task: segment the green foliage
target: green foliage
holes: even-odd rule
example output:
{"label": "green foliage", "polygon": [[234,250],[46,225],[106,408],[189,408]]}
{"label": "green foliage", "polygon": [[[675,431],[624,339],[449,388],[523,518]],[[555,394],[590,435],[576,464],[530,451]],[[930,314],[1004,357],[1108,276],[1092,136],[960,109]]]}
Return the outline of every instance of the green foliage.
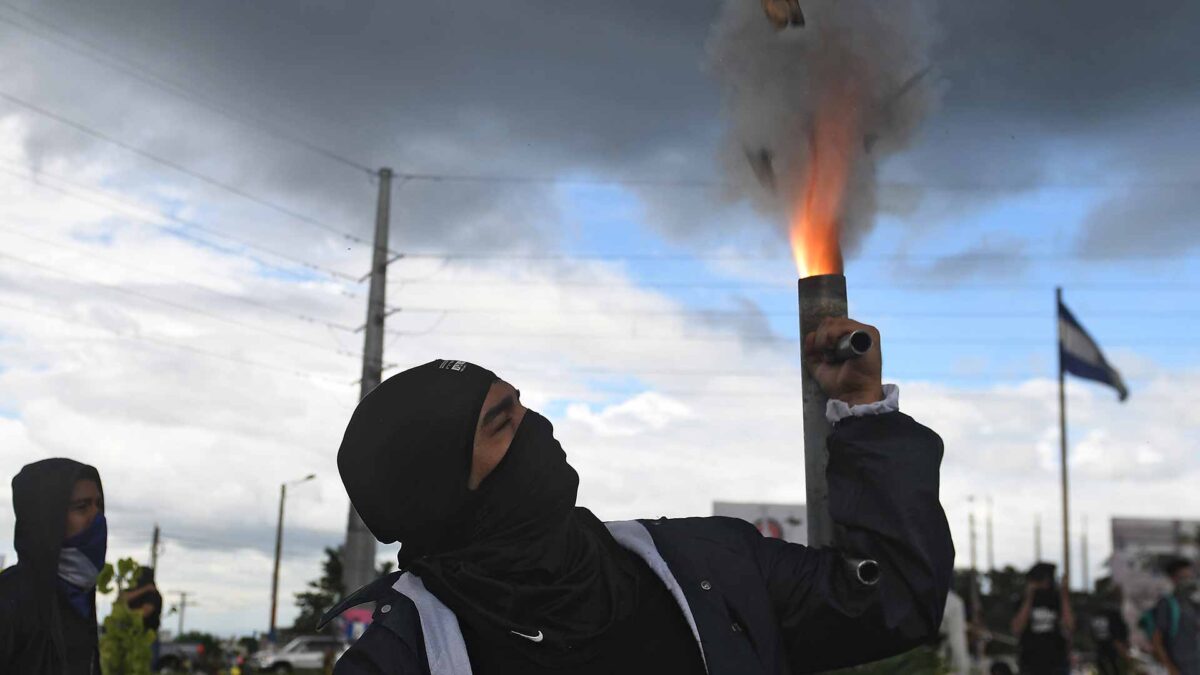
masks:
{"label": "green foliage", "polygon": [[126,558],[119,560],[115,568],[107,563],[99,576],[97,586],[99,591],[106,594],[116,589],[118,597],[109,616],[103,622],[99,645],[102,671],[107,675],[150,675],[154,633],[144,628],[141,613],[131,610],[121,594],[132,586],[138,575],[139,566],[134,560]]}
{"label": "green foliage", "polygon": [[845,669],[834,671],[835,675],[947,675],[950,671],[942,661],[936,650],[928,647],[921,647],[899,655],[876,662]]}
{"label": "green foliage", "polygon": [[291,629],[292,633],[302,635],[315,633],[317,624],[324,613],[330,609],[345,592],[342,580],[341,548],[326,547],[324,551],[326,557],[322,564],[322,577],[308,583],[308,590],[295,594],[295,604],[301,610]]}
{"label": "green foliage", "polygon": [[[289,632],[294,635],[309,635],[317,632],[317,624],[322,616],[339,600],[345,595],[346,591],[343,584],[342,547],[326,547],[324,551],[326,557],[322,564],[322,573],[321,577],[308,583],[308,590],[295,595],[295,604],[301,610]],[[381,563],[376,571],[379,576],[387,575],[395,569],[395,563],[388,561]]]}

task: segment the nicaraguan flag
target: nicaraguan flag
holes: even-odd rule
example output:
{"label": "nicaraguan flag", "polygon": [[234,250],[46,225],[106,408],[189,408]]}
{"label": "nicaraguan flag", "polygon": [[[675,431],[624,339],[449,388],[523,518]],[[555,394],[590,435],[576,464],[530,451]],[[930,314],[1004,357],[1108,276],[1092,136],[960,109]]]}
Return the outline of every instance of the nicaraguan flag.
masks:
{"label": "nicaraguan flag", "polygon": [[1062,302],[1058,304],[1060,356],[1063,370],[1079,377],[1103,383],[1115,388],[1123,402],[1128,396],[1128,390],[1118,371],[1109,364],[1096,343]]}

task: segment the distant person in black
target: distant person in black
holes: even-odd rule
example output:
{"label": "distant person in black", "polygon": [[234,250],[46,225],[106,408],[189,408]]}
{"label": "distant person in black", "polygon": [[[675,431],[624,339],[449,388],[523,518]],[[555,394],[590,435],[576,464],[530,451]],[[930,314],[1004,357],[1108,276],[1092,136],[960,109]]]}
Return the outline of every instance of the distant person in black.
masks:
{"label": "distant person in black", "polygon": [[1153,643],[1156,657],[1167,669],[1169,675],[1200,675],[1200,608],[1197,604],[1197,586],[1195,568],[1190,560],[1179,558],[1167,563],[1166,571],[1172,582],[1173,591],[1159,601],[1153,612],[1154,628]]}
{"label": "distant person in black", "polygon": [[828,477],[835,546],[817,549],[764,537],[750,523],[728,518],[664,519],[605,523],[576,503],[579,478],[554,435],[550,421],[523,406],[518,390],[488,370],[464,361],[440,360],[405,371],[380,384],[360,402],[349,424],[337,460],[352,505],[373,534],[382,542],[400,541],[399,570],[355,592],[327,614],[324,622],[356,603],[375,602],[373,624],[337,663],[337,675],[426,675],[430,673],[620,675],[773,675],[819,671],[875,660],[925,644],[936,637],[952,576],[953,548],[938,492],[942,442],[936,434],[898,411],[898,389],[882,385],[879,347],[859,359],[840,363],[827,357],[839,336],[859,329],[877,332],[855,321],[829,319],[805,341],[815,377],[831,399]]}
{"label": "distant person in black", "polygon": [[1011,624],[1013,634],[1019,636],[1019,662],[1021,675],[1066,675],[1069,671],[1069,637],[1074,632],[1075,623],[1065,583],[1060,589],[1055,582],[1055,566],[1049,563],[1039,562],[1032,567],[1026,577],[1026,588],[1022,602]]}
{"label": "distant person in black", "polygon": [[136,585],[125,592],[123,596],[129,608],[138,612],[142,615],[144,628],[157,632],[160,626],[162,607],[162,597],[156,587],[154,579],[154,567],[141,567]]}
{"label": "distant person in black", "polygon": [[1090,621],[1091,636],[1096,647],[1096,663],[1099,675],[1123,675],[1128,671],[1127,664],[1129,649],[1129,628],[1121,613],[1120,592],[1110,581],[1105,585],[1098,583],[1098,594],[1103,600],[1103,605]]}
{"label": "distant person in black", "polygon": [[155,638],[152,644],[152,665],[157,666],[160,646],[157,635],[160,625],[162,609],[162,597],[154,582],[154,567],[140,567],[136,585],[122,594],[129,608],[141,614],[144,628],[154,633]]}
{"label": "distant person in black", "polygon": [[0,573],[0,673],[7,675],[100,675],[94,586],[105,559],[107,536],[102,487],[97,469],[69,459],[48,459],[26,465],[12,481],[17,565]]}

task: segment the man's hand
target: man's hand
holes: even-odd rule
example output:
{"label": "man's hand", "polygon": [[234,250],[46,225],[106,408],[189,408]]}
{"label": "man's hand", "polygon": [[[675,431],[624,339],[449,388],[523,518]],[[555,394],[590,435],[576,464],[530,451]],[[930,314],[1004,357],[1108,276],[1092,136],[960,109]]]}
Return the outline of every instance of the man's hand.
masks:
{"label": "man's hand", "polygon": [[[882,362],[879,330],[873,327],[845,318],[825,318],[816,330],[804,337],[805,362],[826,395],[853,405],[877,402],[884,398],[882,387]],[[826,355],[835,348],[838,340],[843,336],[856,330],[864,330],[871,334],[873,341],[872,348],[861,357],[840,362],[829,362]]]}

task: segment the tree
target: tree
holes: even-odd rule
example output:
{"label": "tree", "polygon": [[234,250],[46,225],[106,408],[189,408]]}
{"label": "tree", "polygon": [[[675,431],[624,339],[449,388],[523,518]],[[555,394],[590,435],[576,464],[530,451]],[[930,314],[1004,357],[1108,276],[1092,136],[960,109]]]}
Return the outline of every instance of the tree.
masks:
{"label": "tree", "polygon": [[97,586],[100,592],[106,594],[115,589],[118,595],[110,614],[104,621],[99,643],[102,671],[108,675],[151,675],[152,646],[155,636],[153,632],[145,629],[141,613],[131,610],[121,594],[131,586],[137,578],[139,566],[133,559],[120,559],[115,569],[111,563],[105,565],[98,579]]}
{"label": "tree", "polygon": [[[295,594],[295,604],[301,610],[290,630],[294,634],[311,634],[317,632],[317,625],[321,617],[347,593],[342,581],[342,548],[325,547],[321,578],[308,582],[308,590]],[[381,576],[388,574],[394,569],[395,563],[388,561],[382,562],[376,572]]]}
{"label": "tree", "polygon": [[322,564],[322,574],[318,579],[308,582],[306,591],[295,594],[295,604],[301,610],[290,630],[297,634],[308,634],[315,633],[320,619],[344,594],[345,590],[342,581],[341,548],[325,547],[325,558]]}

